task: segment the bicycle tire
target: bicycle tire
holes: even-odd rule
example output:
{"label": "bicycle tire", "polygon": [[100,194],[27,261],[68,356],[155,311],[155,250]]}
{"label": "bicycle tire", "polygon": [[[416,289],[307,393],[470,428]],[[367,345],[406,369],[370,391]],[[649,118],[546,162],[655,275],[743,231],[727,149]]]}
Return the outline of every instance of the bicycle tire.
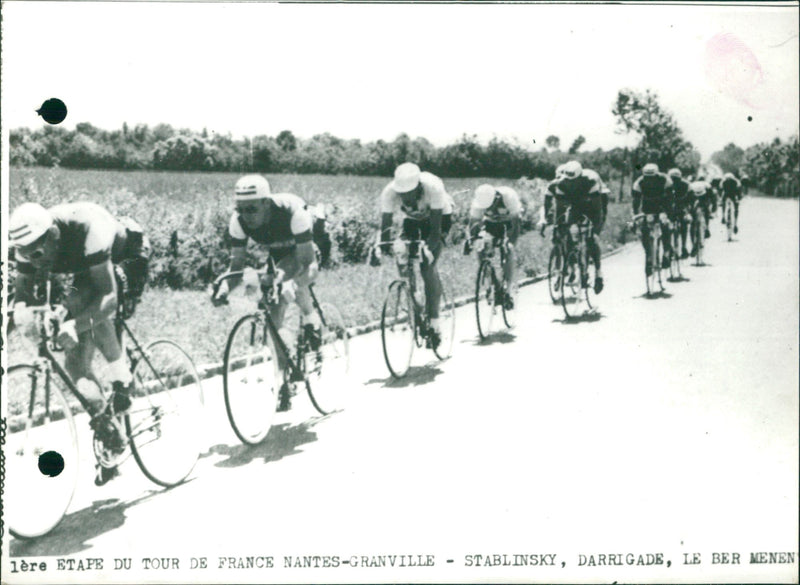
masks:
{"label": "bicycle tire", "polygon": [[350,386],[348,378],[349,366],[349,346],[350,334],[344,319],[336,306],[330,303],[320,303],[320,310],[323,323],[321,329],[322,338],[319,352],[308,352],[305,357],[306,361],[306,370],[309,374],[306,379],[306,388],[312,404],[320,414],[326,415],[343,409],[347,401]]}
{"label": "bicycle tire", "polygon": [[[21,539],[30,539],[42,536],[50,532],[61,522],[73,498],[79,473],[79,456],[76,426],[70,407],[63,392],[56,383],[56,376],[51,376],[49,410],[36,403],[31,413],[29,398],[23,427],[18,429],[13,418],[9,418],[9,428],[5,438],[4,501],[5,521],[12,536]],[[26,392],[30,398],[32,391],[31,385],[39,370],[35,365],[13,365],[3,375],[3,389],[10,401]],[[54,475],[49,477],[43,473],[49,467]],[[63,467],[59,473],[55,473],[59,464],[59,457]],[[49,462],[57,467],[47,466]]]}
{"label": "bicycle tire", "polygon": [[671,243],[672,252],[670,259],[670,279],[676,281],[681,279],[680,258],[680,252],[682,249],[683,243],[680,231],[680,223],[676,222],[673,228]]}
{"label": "bicycle tire", "polygon": [[585,298],[588,310],[591,311],[598,308],[597,297],[598,296],[594,291],[595,282],[597,275],[597,267],[594,260],[590,254],[588,254],[585,266],[583,267],[584,274],[582,281],[586,283],[584,290]]}
{"label": "bicycle tire", "polygon": [[481,260],[476,278],[475,295],[475,309],[476,319],[479,336],[481,340],[486,339],[491,333],[492,322],[497,311],[496,299],[497,293],[495,285],[496,279],[493,266],[488,260]]}
{"label": "bicycle tire", "polygon": [[734,208],[733,202],[730,198],[726,198],[725,211],[725,220],[727,231],[727,237],[729,242],[733,240],[733,206]]}
{"label": "bicycle tire", "polygon": [[561,245],[555,245],[551,250],[548,263],[548,287],[551,300],[555,304],[560,302],[560,288],[561,284],[560,280],[563,273],[564,257],[563,251]]}
{"label": "bicycle tire", "polygon": [[704,266],[703,252],[705,245],[704,246],[706,224],[704,214],[700,212],[694,222],[695,228],[695,239],[694,244],[696,247],[695,266]]}
{"label": "bicycle tire", "polygon": [[451,355],[455,336],[455,308],[442,282],[442,290],[440,300],[439,318],[440,320],[440,340],[438,345],[433,350],[435,354],[440,360],[446,359]]}
{"label": "bicycle tire", "polygon": [[279,388],[279,370],[272,345],[268,340],[268,333],[264,318],[259,312],[241,317],[232,328],[226,343],[223,364],[223,393],[228,419],[235,434],[246,445],[256,445],[261,443],[270,431],[277,407]]}
{"label": "bicycle tire", "polygon": [[160,339],[148,343],[133,369],[132,405],[125,414],[125,425],[134,459],[146,477],[158,485],[169,487],[182,483],[194,469],[200,453],[201,419],[203,404],[203,391],[199,376],[192,360],[178,344],[168,339]]}
{"label": "bicycle tire", "polygon": [[412,298],[407,283],[402,280],[395,280],[390,285],[385,299],[381,317],[381,331],[382,347],[386,364],[392,376],[399,379],[403,377],[408,371],[416,342],[416,324]]}
{"label": "bicycle tire", "polygon": [[560,293],[560,299],[565,315],[567,319],[573,319],[582,316],[585,309],[584,305],[585,293],[581,286],[581,281],[582,273],[579,248],[575,248],[566,254],[561,281]]}

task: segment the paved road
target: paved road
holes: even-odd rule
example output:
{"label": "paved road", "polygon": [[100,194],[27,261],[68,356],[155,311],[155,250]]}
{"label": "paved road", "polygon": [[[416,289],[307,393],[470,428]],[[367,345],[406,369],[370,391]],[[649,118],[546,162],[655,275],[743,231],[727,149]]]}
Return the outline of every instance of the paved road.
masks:
{"label": "paved road", "polygon": [[[663,298],[644,298],[643,250],[634,245],[604,262],[606,283],[597,320],[565,324],[560,307],[551,305],[544,282],[521,290],[516,329],[477,344],[472,304],[458,310],[454,357],[438,363],[427,349],[417,353],[410,376],[400,383],[389,380],[377,332],[360,337],[352,343],[354,389],[349,410],[329,417],[316,417],[305,395],[296,398],[294,411],[279,416],[267,443],[251,448],[239,444],[225,420],[218,379],[208,381],[204,452],[190,482],[166,492],[153,487],[130,461],[121,478],[100,489],[92,486],[89,460],[68,516],[53,533],[34,542],[11,541],[12,556],[104,557],[108,570],[114,557],[133,557],[134,568],[142,568],[142,557],[178,557],[181,571],[149,570],[145,577],[158,580],[465,580],[521,578],[543,580],[694,580],[726,578],[738,581],[796,579],[798,565],[749,565],[749,552],[798,551],[798,202],[750,199],[743,203],[740,236],[728,244],[716,220],[705,267],[685,267],[686,282],[668,283]],[[435,567],[386,570],[366,568],[283,570],[284,555],[378,555],[435,555]],[[273,555],[277,569],[248,572],[189,571],[189,558],[204,556],[215,570],[220,556]],[[663,553],[672,567],[580,567],[580,555],[627,553]],[[465,567],[467,554],[557,554],[555,567]],[[743,566],[711,565],[711,552],[740,552]],[[701,565],[686,566],[684,554],[702,553]],[[124,572],[109,571],[106,578],[126,580]]]}

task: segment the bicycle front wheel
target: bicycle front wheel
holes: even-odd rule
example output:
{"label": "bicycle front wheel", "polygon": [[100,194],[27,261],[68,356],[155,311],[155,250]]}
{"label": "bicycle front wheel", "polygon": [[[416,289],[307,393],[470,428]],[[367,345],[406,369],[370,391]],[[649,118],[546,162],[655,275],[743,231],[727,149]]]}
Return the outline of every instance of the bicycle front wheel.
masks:
{"label": "bicycle front wheel", "polygon": [[705,231],[706,227],[705,218],[701,212],[694,222],[695,237],[693,245],[694,245],[696,252],[696,266],[703,266],[704,262],[704,249]]}
{"label": "bicycle front wheel", "polygon": [[585,308],[584,304],[585,296],[585,292],[581,285],[582,275],[580,256],[580,252],[577,248],[570,251],[566,256],[561,278],[560,287],[560,299],[566,318],[571,319],[579,317],[583,315]]}
{"label": "bicycle front wheel", "polygon": [[495,280],[494,269],[490,262],[486,261],[480,263],[476,281],[475,298],[475,304],[477,325],[480,338],[485,339],[490,335],[493,321],[498,308],[496,302],[497,292],[495,284]]}
{"label": "bicycle front wheel", "polygon": [[727,231],[727,235],[728,241],[732,241],[733,237],[733,218],[734,212],[733,207],[733,203],[731,199],[726,199],[725,210],[725,220]]}
{"label": "bicycle front wheel", "polygon": [[670,259],[670,279],[676,281],[681,279],[680,260],[680,253],[683,247],[683,243],[680,231],[680,224],[676,222],[673,233],[671,243],[672,251]]}
{"label": "bicycle front wheel", "polygon": [[193,362],[181,347],[170,340],[162,339],[149,343],[133,369],[134,380],[131,406],[125,418],[126,427],[134,457],[145,476],[158,485],[169,487],[179,484],[191,473],[199,457],[203,401],[201,382]]}
{"label": "bicycle front wheel", "polygon": [[561,294],[561,278],[564,272],[564,256],[561,246],[555,245],[551,251],[548,264],[548,280],[549,292],[552,302],[556,303],[560,302]]}
{"label": "bicycle front wheel", "polygon": [[381,320],[381,332],[383,351],[386,363],[391,375],[397,378],[402,378],[409,369],[415,341],[415,318],[412,299],[407,284],[401,280],[396,280],[390,284],[388,293],[384,303]]}
{"label": "bicycle front wheel", "polygon": [[[31,365],[17,365],[9,368],[3,377],[3,385],[9,404],[9,416],[5,447],[4,500],[5,519],[12,535],[18,538],[34,538],[46,534],[59,524],[70,504],[76,487],[79,465],[77,434],[71,410],[55,376],[46,384],[44,372]],[[13,416],[16,404],[24,405],[24,416]]]}
{"label": "bicycle front wheel", "polygon": [[321,414],[325,415],[344,408],[350,388],[348,377],[349,369],[349,346],[350,334],[346,323],[337,307],[329,303],[322,303],[320,307],[322,315],[322,343],[319,352],[308,352],[305,359],[313,361],[319,360],[319,364],[307,364],[306,372],[314,372],[306,378],[307,391],[313,405]]}
{"label": "bicycle front wheel", "polygon": [[434,349],[435,355],[440,359],[446,359],[451,355],[455,334],[455,308],[452,300],[448,295],[447,290],[442,282],[442,290],[439,307],[440,333],[440,339],[439,343]]}
{"label": "bicycle front wheel", "polygon": [[251,314],[243,317],[235,324],[228,338],[224,355],[223,383],[225,404],[228,418],[235,433],[242,442],[249,445],[259,444],[269,433],[276,411],[279,388],[278,381],[278,365],[268,340],[268,329],[261,314]]}

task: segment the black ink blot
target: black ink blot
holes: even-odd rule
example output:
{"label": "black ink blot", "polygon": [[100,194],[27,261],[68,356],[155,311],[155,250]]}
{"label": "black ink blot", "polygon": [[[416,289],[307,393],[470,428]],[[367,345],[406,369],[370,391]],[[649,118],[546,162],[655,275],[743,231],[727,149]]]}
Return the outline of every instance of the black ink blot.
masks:
{"label": "black ink blot", "polygon": [[747,118],[748,122],[752,121],[753,120],[752,116],[748,116]]}
{"label": "black ink blot", "polygon": [[67,117],[67,108],[63,101],[57,98],[50,98],[43,103],[40,109],[35,111],[49,124],[59,124]]}
{"label": "black ink blot", "polygon": [[38,463],[38,467],[41,473],[50,477],[56,477],[64,470],[64,459],[58,452],[52,451],[47,451],[39,456]]}

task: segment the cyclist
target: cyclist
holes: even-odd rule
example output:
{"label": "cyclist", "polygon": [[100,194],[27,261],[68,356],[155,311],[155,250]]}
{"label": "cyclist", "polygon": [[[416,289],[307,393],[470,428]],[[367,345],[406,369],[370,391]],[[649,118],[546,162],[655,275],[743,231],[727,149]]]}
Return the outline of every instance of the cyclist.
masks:
{"label": "cyclist", "polygon": [[[126,318],[131,316],[146,284],[150,251],[150,245],[140,226],[129,218],[116,219],[107,210],[91,202],[66,203],[47,209],[38,204],[28,202],[17,207],[9,218],[9,242],[15,249],[17,272],[15,283],[14,323],[23,332],[29,332],[33,322],[33,286],[37,271],[73,275],[72,288],[63,303],[66,312],[60,325],[57,341],[65,350],[65,368],[80,392],[89,402],[90,425],[108,449],[120,453],[124,447],[124,434],[112,415],[124,412],[131,406],[130,392],[132,380],[114,324],[117,313]],[[108,375],[112,383],[112,398],[107,403],[100,389],[100,383],[92,368],[95,346],[108,362]],[[106,468],[98,465],[95,483],[101,486],[118,475],[117,467]]]}
{"label": "cyclist", "polygon": [[[305,324],[303,334],[314,352],[321,346],[321,326],[319,315],[314,311],[309,286],[314,281],[318,268],[312,240],[313,218],[304,201],[298,196],[288,193],[272,193],[268,181],[260,175],[244,175],[236,182],[234,199],[236,208],[231,217],[228,228],[231,241],[229,271],[241,271],[245,266],[246,247],[249,240],[265,246],[276,264],[276,272],[262,275],[261,282],[262,290],[283,282],[284,291],[294,291],[295,301],[302,312]],[[241,283],[241,278],[224,280],[217,290],[212,291],[212,300],[216,305],[225,302],[230,291]],[[278,412],[290,410],[293,391],[285,379],[280,387]],[[281,296],[280,303],[271,309],[271,315],[277,327],[281,326],[288,304],[285,294]],[[281,372],[285,367],[286,355],[277,355]]]}
{"label": "cyclist", "polygon": [[[673,229],[680,229],[681,235],[682,249],[680,252],[681,259],[686,259],[689,255],[687,248],[687,244],[691,215],[690,211],[691,197],[689,191],[689,182],[683,179],[681,170],[677,168],[673,168],[668,171],[668,175],[672,182],[672,188],[668,196],[668,216],[673,225]],[[679,253],[676,249],[674,253]]]}
{"label": "cyclist", "polygon": [[569,217],[566,218],[566,225],[571,227],[579,222],[582,216],[586,216],[594,225],[592,237],[588,244],[590,253],[597,268],[594,289],[598,295],[603,289],[604,284],[601,269],[600,249],[598,235],[602,229],[604,221],[603,200],[602,193],[603,185],[598,174],[590,169],[584,169],[578,161],[573,160],[564,164],[561,178],[557,178],[548,185],[548,193],[545,197],[544,216],[540,221],[540,226],[543,230],[545,224],[554,223],[553,211],[557,222],[564,217],[566,210],[570,208]]}
{"label": "cyclist", "polygon": [[[660,172],[656,163],[649,163],[644,165],[641,176],[633,183],[632,191],[633,215],[639,214],[640,209],[646,216],[653,215],[662,225],[662,241],[664,253],[662,260],[662,268],[669,268],[671,253],[671,226],[667,216],[669,196],[673,186],[671,179],[665,174]],[[642,243],[646,254],[645,267],[646,276],[651,276],[652,268],[650,259],[649,228],[648,222],[644,221],[642,225]]]}
{"label": "cyclist", "polygon": [[751,182],[749,175],[743,171],[740,176],[740,180],[742,188],[742,196],[747,196]]}
{"label": "cyclist", "polygon": [[520,231],[520,221],[522,210],[522,205],[519,195],[513,188],[505,186],[493,186],[489,184],[483,184],[475,189],[470,209],[469,222],[469,228],[470,237],[465,243],[465,253],[469,253],[473,239],[478,237],[482,227],[489,236],[499,239],[503,238],[504,232],[508,235],[509,244],[503,269],[505,288],[505,296],[502,301],[506,309],[513,309],[513,296],[510,292],[515,284],[515,270],[516,256],[514,250]]}
{"label": "cyclist", "polygon": [[712,188],[712,192],[714,196],[714,210],[718,207],[720,203],[721,191],[721,184],[722,178],[718,175],[716,175],[708,181]]}
{"label": "cyclist", "polygon": [[[704,174],[699,174],[696,180],[689,184],[689,188],[692,205],[699,205],[705,218],[706,225],[704,238],[710,238],[710,232],[708,227],[712,214],[715,209],[716,201],[711,185],[705,179]],[[697,251],[697,245],[693,240],[693,249],[691,255],[696,257]]]}
{"label": "cyclist", "polygon": [[423,258],[421,272],[424,283],[426,302],[432,333],[430,343],[435,350],[441,340],[441,335],[439,319],[439,307],[442,291],[441,283],[436,263],[443,249],[444,239],[452,224],[453,202],[440,178],[428,172],[422,172],[416,164],[407,161],[396,168],[393,181],[384,188],[380,195],[381,226],[380,237],[380,251],[388,254],[391,249],[391,228],[395,211],[399,208],[404,215],[400,240],[424,239],[433,257],[433,261],[429,262]]}
{"label": "cyclist", "polygon": [[[732,173],[728,172],[723,175],[720,187],[722,195],[721,202],[722,209],[724,209],[725,202],[728,198],[733,202],[734,208],[734,233],[738,234],[738,224],[739,204],[742,194],[742,184]],[[725,222],[724,214],[721,213],[721,222]]]}

